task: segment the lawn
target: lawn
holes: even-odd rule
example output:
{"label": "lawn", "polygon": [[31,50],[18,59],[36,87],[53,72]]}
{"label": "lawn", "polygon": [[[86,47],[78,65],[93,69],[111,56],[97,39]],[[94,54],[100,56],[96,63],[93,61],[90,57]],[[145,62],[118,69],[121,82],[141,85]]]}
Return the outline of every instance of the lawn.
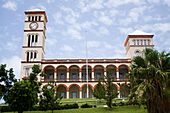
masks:
{"label": "lawn", "polygon": [[[116,106],[118,107],[114,107],[112,108],[114,109],[110,110],[106,108],[83,108],[77,109],[61,110],[55,110],[54,113],[147,113],[145,109],[143,107],[139,108],[138,106]],[[51,113],[51,111],[41,112],[43,111],[29,111],[27,112],[23,112],[26,113]],[[8,113],[10,113],[9,111]]]}

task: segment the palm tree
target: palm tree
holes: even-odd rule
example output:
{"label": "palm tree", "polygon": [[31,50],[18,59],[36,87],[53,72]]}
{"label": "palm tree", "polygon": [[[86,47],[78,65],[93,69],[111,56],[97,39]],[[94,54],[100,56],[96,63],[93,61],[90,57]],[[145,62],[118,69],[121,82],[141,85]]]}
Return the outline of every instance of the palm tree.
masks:
{"label": "palm tree", "polygon": [[146,100],[147,109],[149,113],[169,113],[170,111],[169,104],[170,106],[170,91],[169,93],[170,85],[170,53],[163,52],[159,52],[156,50],[150,49],[146,49],[144,52],[143,56],[138,56],[133,58],[129,75],[128,75],[130,80],[131,86],[131,90],[130,99],[136,99],[140,102],[144,100]]}

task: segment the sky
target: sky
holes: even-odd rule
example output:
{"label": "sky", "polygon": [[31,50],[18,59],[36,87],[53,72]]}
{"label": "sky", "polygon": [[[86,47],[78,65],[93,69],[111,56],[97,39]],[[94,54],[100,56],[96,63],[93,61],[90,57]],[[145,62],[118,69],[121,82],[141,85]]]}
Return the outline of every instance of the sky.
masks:
{"label": "sky", "polygon": [[46,11],[48,19],[46,35],[45,58],[49,59],[70,58],[86,58],[85,49],[85,43],[87,39],[88,53],[88,58],[126,58],[125,54],[124,41],[129,33],[133,32],[136,30],[140,30],[145,32],[154,34],[154,39],[155,49],[162,51],[170,52],[170,0],[0,0],[0,64],[7,64],[7,68],[13,68],[15,74],[17,78],[19,78],[22,47],[23,39],[24,17],[24,11],[26,10],[38,8]]}

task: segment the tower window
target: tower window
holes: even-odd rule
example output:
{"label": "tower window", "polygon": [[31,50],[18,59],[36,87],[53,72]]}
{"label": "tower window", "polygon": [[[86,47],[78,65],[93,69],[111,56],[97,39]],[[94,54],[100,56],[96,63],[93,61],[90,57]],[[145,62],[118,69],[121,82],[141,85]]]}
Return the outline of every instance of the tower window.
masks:
{"label": "tower window", "polygon": [[136,40],[134,38],[133,42],[135,46],[136,44]]}
{"label": "tower window", "polygon": [[28,48],[30,45],[30,35],[28,35]]}
{"label": "tower window", "polygon": [[137,45],[139,45],[139,40],[137,40]]}
{"label": "tower window", "polygon": [[39,21],[41,21],[41,16],[39,16]]}
{"label": "tower window", "polygon": [[32,51],[30,57],[32,60],[33,56],[33,52]]}
{"label": "tower window", "polygon": [[144,40],[144,45],[148,45],[146,43],[146,40]]}
{"label": "tower window", "polygon": [[27,57],[26,55],[26,61],[34,61],[37,57],[37,51],[30,51],[26,53]]}
{"label": "tower window", "polygon": [[37,16],[35,16],[35,21],[37,21]]}
{"label": "tower window", "polygon": [[32,16],[32,21],[34,21],[34,16]]}
{"label": "tower window", "polygon": [[38,35],[36,35],[35,40],[36,44],[38,41]]}
{"label": "tower window", "polygon": [[27,52],[27,59],[25,60],[29,61],[29,52]]}
{"label": "tower window", "polygon": [[28,21],[32,20],[30,18],[32,17],[28,16]]}

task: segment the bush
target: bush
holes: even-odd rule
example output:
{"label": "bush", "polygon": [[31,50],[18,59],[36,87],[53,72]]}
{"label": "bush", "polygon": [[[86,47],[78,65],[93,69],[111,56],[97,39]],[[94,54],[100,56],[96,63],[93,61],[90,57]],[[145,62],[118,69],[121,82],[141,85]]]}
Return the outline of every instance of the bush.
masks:
{"label": "bush", "polygon": [[11,112],[12,111],[9,106],[0,106],[0,112]]}
{"label": "bush", "polygon": [[81,108],[92,108],[92,105],[90,105],[86,103],[86,104],[81,105]]}
{"label": "bush", "polygon": [[78,104],[76,103],[72,104],[67,104],[59,106],[59,109],[72,109],[79,108]]}

